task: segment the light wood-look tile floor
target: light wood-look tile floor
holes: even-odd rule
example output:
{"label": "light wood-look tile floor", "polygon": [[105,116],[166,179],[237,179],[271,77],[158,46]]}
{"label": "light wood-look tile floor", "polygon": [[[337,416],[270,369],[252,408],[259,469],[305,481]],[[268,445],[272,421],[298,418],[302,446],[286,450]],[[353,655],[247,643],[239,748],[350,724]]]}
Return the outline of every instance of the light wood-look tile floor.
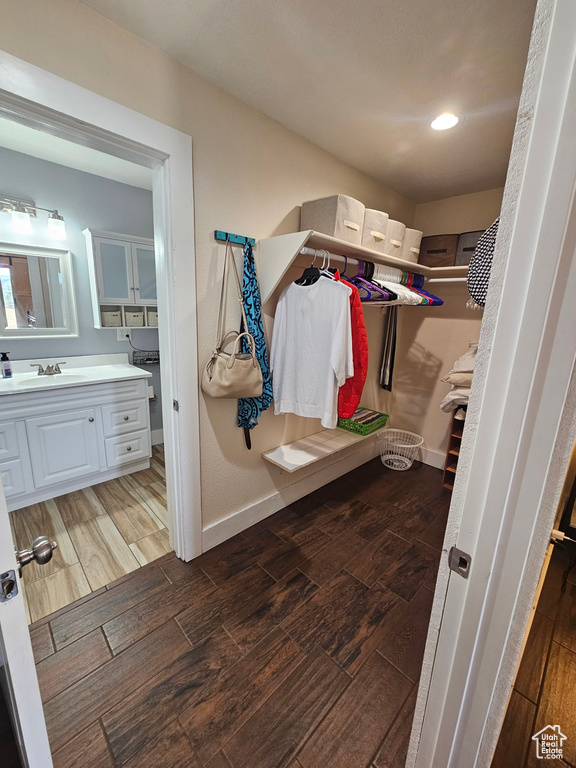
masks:
{"label": "light wood-look tile floor", "polygon": [[68,494],[12,512],[11,521],[15,541],[19,549],[27,548],[37,535],[47,535],[59,544],[50,562],[43,566],[31,563],[24,568],[22,585],[29,621],[33,622],[95,591],[171,551],[167,528],[166,489],[163,444],[153,447],[150,468]]}

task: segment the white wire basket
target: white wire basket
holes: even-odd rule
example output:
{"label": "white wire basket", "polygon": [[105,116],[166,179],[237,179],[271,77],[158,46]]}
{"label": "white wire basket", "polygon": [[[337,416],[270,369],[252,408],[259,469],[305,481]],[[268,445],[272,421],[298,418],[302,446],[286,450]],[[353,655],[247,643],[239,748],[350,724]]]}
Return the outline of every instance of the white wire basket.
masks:
{"label": "white wire basket", "polygon": [[422,437],[414,433],[403,430],[395,429],[385,429],[378,432],[378,437],[380,445],[380,454],[383,465],[390,469],[401,471],[409,469],[411,467],[419,449],[422,445],[424,441]]}

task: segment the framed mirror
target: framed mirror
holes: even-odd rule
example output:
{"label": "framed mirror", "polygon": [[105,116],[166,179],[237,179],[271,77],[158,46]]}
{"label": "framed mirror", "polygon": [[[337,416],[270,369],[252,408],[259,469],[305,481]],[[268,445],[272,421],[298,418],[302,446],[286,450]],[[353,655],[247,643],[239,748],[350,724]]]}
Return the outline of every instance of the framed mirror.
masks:
{"label": "framed mirror", "polygon": [[48,248],[0,243],[0,338],[16,339],[78,337],[78,322],[74,292],[71,257],[70,251]]}

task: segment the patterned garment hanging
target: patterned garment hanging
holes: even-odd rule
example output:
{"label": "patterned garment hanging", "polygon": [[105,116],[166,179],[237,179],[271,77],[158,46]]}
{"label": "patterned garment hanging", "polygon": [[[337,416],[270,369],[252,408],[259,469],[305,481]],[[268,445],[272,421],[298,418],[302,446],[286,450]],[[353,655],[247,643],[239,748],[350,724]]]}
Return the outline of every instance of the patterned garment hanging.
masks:
{"label": "patterned garment hanging", "polygon": [[467,285],[470,295],[477,305],[484,307],[486,300],[491,271],[492,263],[500,218],[498,217],[494,223],[488,228],[480,238],[478,242],[469,266]]}
{"label": "patterned garment hanging", "polygon": [[[273,400],[272,385],[265,336],[264,336],[260,296],[252,247],[249,243],[245,244],[244,255],[243,284],[242,292],[248,327],[247,329],[254,339],[256,350],[256,355],[262,371],[263,379],[263,394],[256,398],[243,398],[238,400],[238,426],[244,428],[247,447],[251,448],[248,430],[252,429],[257,425],[259,416],[269,408]],[[242,352],[248,352],[248,343],[245,336],[242,340]]]}

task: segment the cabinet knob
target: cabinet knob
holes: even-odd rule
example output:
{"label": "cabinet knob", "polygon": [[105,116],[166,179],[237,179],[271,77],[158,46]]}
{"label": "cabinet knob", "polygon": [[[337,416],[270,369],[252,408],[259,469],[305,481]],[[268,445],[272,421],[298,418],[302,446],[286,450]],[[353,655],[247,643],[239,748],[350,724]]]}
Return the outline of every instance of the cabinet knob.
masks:
{"label": "cabinet knob", "polygon": [[124,421],[128,421],[129,420],[129,416],[127,415],[125,416],[124,417]]}
{"label": "cabinet knob", "polygon": [[128,451],[126,452],[130,452],[132,449],[131,445],[130,447],[129,445],[126,450]]}
{"label": "cabinet knob", "polygon": [[89,417],[88,421],[90,422],[94,422],[94,417]]}

